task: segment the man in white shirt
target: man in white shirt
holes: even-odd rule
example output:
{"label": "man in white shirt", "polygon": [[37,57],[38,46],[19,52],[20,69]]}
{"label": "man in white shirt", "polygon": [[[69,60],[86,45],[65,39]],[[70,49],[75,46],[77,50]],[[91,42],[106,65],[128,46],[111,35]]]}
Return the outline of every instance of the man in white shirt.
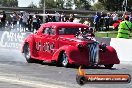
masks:
{"label": "man in white shirt", "polygon": [[26,30],[27,25],[27,21],[29,17],[28,14],[29,13],[24,12],[22,17],[23,21],[22,19],[23,25],[24,30]]}

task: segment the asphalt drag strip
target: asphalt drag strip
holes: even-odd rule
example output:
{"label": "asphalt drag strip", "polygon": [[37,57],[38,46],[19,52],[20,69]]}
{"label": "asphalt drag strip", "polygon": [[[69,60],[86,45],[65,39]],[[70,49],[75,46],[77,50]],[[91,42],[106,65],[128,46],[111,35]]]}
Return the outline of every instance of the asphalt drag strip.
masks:
{"label": "asphalt drag strip", "polygon": [[28,80],[22,79],[20,79],[16,77],[17,78],[13,77],[1,76],[0,77],[0,82],[3,82],[11,84],[20,85],[28,87],[39,88],[67,88],[65,87],[60,85],[56,85],[54,84],[41,82]]}
{"label": "asphalt drag strip", "polygon": [[21,50],[13,49],[0,48],[0,62],[15,62],[26,63],[26,60],[23,55],[20,51]]}
{"label": "asphalt drag strip", "polygon": [[[132,88],[132,83],[124,84],[86,84],[82,86],[78,85],[76,81],[76,75],[78,71],[78,69],[76,68],[68,68],[52,66],[39,64],[40,63],[27,63],[24,57],[20,52],[19,50],[9,49],[0,48],[0,88],[115,88]],[[85,69],[88,75],[89,74],[128,74],[132,75],[132,67],[131,62],[120,62],[122,63],[118,65],[114,65],[113,69],[104,69],[103,67],[101,68],[89,68]]]}

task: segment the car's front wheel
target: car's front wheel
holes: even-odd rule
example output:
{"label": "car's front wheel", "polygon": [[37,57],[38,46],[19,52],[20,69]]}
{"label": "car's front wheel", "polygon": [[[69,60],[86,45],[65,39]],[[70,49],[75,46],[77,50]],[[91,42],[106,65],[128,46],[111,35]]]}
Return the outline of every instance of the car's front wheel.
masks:
{"label": "car's front wheel", "polygon": [[25,44],[24,47],[23,51],[24,49],[24,55],[28,63],[32,63],[33,61],[32,57],[31,59],[30,48],[28,44]]}
{"label": "car's front wheel", "polygon": [[108,64],[110,65],[105,65],[104,64],[105,68],[110,69],[112,68],[114,64]]}
{"label": "car's front wheel", "polygon": [[62,66],[67,67],[68,67],[69,63],[68,58],[68,56],[66,52],[63,52],[61,58],[61,62]]}

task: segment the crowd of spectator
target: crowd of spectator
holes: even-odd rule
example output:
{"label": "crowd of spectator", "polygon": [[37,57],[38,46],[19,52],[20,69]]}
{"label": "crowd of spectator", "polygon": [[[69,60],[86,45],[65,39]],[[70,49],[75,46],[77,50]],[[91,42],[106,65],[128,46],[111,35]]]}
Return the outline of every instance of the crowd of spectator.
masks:
{"label": "crowd of spectator", "polygon": [[[13,12],[12,14],[8,14],[8,17],[7,14],[6,15],[5,11],[3,11],[0,16],[0,25],[1,29],[5,29],[5,27],[11,27],[13,29],[17,27],[22,28],[24,30],[31,31],[38,30],[40,26],[43,22],[43,18],[45,20],[45,24],[47,22],[74,22],[75,16],[73,14],[67,15],[65,13],[61,13],[61,14],[57,12],[56,12],[53,14],[45,13],[48,15],[41,16],[43,15],[39,15],[39,13],[34,13],[30,14],[32,13],[21,12],[17,13],[19,12]],[[132,22],[132,13],[130,13],[124,12],[122,16],[116,13],[117,12],[112,13],[96,12],[95,17],[94,15],[92,23],[89,19],[90,18],[86,18],[83,23],[89,26],[93,23],[96,31],[109,31],[110,29],[110,25],[118,21],[119,20],[124,20],[124,16],[127,15],[131,16],[130,17],[130,21]]]}
{"label": "crowd of spectator", "polygon": [[[123,21],[125,16],[125,15],[129,15],[129,21],[131,21],[132,23],[132,13],[124,12],[123,15],[117,14],[116,12],[112,13],[106,13],[100,12],[102,13],[96,12],[96,15],[94,17],[94,22],[93,20],[94,26],[96,31],[108,31],[111,29],[109,28],[110,26],[111,25],[119,21],[119,20]],[[117,25],[116,27],[118,27]]]}
{"label": "crowd of spectator", "polygon": [[45,23],[50,22],[61,22],[59,21],[64,22],[73,22],[74,18],[74,16],[75,15],[71,14],[68,16],[64,14],[65,13],[60,14],[57,12],[56,12],[53,14],[46,13],[47,15],[37,13],[33,13],[19,12],[13,12],[12,14],[8,14],[8,17],[7,14],[6,15],[5,11],[3,11],[0,16],[0,27],[1,29],[5,29],[6,26],[11,28],[12,29],[16,28],[17,27],[24,29],[22,30],[27,30],[27,28],[29,32],[30,31],[38,30],[40,26],[43,22],[43,18],[45,21]]}

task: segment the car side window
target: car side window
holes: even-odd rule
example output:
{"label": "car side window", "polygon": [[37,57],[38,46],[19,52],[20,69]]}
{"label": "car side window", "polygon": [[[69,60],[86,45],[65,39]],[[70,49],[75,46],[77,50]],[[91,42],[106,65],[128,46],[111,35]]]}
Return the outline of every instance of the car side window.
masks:
{"label": "car side window", "polygon": [[64,33],[65,28],[61,28],[59,31],[59,34],[61,35],[65,34]]}
{"label": "car side window", "polygon": [[45,28],[44,32],[42,33],[47,34],[48,34],[49,28]]}
{"label": "car side window", "polygon": [[44,34],[55,35],[55,33],[54,29],[50,28],[45,28],[44,33]]}
{"label": "car side window", "polygon": [[79,28],[60,28],[59,31],[59,35],[71,35],[76,34],[79,30]]}
{"label": "car side window", "polygon": [[51,35],[55,35],[55,31],[52,27],[51,30]]}

